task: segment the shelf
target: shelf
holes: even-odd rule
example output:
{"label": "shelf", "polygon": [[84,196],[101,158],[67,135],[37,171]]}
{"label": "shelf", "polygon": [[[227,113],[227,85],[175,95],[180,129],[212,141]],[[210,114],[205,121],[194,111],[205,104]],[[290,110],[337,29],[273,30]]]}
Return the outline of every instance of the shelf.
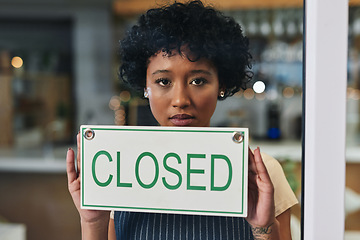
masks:
{"label": "shelf", "polygon": [[[223,1],[215,0],[206,0],[204,4],[209,4],[220,10],[227,10],[263,8],[295,8],[302,7],[304,1],[300,0],[278,0],[274,1],[254,0],[241,0],[243,1],[235,0],[221,0]],[[137,0],[115,0],[113,3],[113,9],[116,15],[133,15],[142,13],[151,8],[158,7],[162,5],[162,3],[167,3],[167,1],[159,1]]]}
{"label": "shelf", "polygon": [[[241,0],[243,1],[235,0],[208,0],[203,2],[210,4],[216,8],[222,10],[237,10],[254,9],[289,8],[303,8],[303,0],[272,0],[268,1],[260,0]],[[167,3],[167,1],[163,1],[135,0],[114,0],[113,5],[113,9],[116,15],[134,15],[142,13],[151,8],[160,6],[164,3]],[[360,5],[360,0],[350,0],[349,3],[350,6],[355,6]]]}

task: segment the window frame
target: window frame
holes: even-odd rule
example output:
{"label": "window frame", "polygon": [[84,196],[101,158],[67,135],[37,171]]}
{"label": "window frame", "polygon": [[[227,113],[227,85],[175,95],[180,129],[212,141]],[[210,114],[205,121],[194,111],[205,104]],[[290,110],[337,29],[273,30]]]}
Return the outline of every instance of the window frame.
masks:
{"label": "window frame", "polygon": [[304,123],[303,150],[302,209],[303,213],[302,220],[302,239],[344,239],[344,218],[345,162],[346,91],[347,83],[348,5],[348,1],[338,0],[329,1],[323,0],[310,1],[304,0],[305,39],[304,44],[304,64],[303,105]]}

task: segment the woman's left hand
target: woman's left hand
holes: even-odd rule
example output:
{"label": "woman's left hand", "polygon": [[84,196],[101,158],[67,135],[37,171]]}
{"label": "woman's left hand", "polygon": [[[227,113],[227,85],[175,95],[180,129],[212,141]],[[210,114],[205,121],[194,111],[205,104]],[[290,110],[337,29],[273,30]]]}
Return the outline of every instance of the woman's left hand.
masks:
{"label": "woman's left hand", "polygon": [[[248,215],[246,219],[249,224],[251,225],[254,237],[257,234],[273,234],[278,235],[278,224],[275,216],[274,193],[274,188],[267,170],[260,154],[260,149],[258,148],[254,150],[254,154],[249,147],[249,161],[248,184],[249,185],[248,192]],[[272,231],[276,229],[276,232]]]}

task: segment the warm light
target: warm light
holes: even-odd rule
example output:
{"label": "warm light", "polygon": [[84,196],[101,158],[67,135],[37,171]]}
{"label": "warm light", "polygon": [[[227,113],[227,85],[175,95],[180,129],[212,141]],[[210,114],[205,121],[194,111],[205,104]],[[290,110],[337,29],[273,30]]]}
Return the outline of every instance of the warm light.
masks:
{"label": "warm light", "polygon": [[258,81],[254,83],[253,88],[254,92],[257,93],[261,93],[265,91],[265,86],[264,82],[260,81]]}
{"label": "warm light", "polygon": [[265,99],[266,95],[264,92],[262,93],[255,94],[255,97],[256,99],[261,101]]}
{"label": "warm light", "polygon": [[131,96],[130,92],[126,91],[122,91],[120,94],[120,100],[124,102],[128,102],[130,100]]}
{"label": "warm light", "polygon": [[253,89],[249,88],[245,90],[243,94],[246,99],[250,100],[254,98],[255,93],[254,93]]}
{"label": "warm light", "polygon": [[286,89],[285,87],[283,91],[283,95],[285,98],[289,98],[293,97],[294,93],[294,89],[290,87],[286,87]]}
{"label": "warm light", "polygon": [[348,96],[350,99],[356,100],[360,100],[360,90],[356,89],[352,89],[352,90]]}
{"label": "warm light", "polygon": [[22,58],[21,58],[17,56],[16,56],[14,57],[13,57],[11,61],[11,65],[15,68],[21,68],[23,66],[23,62]]}
{"label": "warm light", "polygon": [[354,88],[350,87],[348,87],[347,90],[347,96],[349,99],[351,95],[354,90]]}
{"label": "warm light", "polygon": [[115,116],[124,116],[125,114],[125,110],[124,109],[120,109],[115,111]]}
{"label": "warm light", "polygon": [[118,96],[115,96],[111,97],[111,98],[109,102],[109,107],[110,109],[115,111],[116,110],[120,108],[121,102],[120,98]]}
{"label": "warm light", "polygon": [[[119,106],[119,108],[115,110],[114,111],[114,123],[117,125],[124,125],[126,120],[126,113],[124,107],[125,106]],[[116,98],[120,99],[119,97]]]}
{"label": "warm light", "polygon": [[121,122],[125,120],[125,116],[124,115],[120,115],[115,117],[116,122]]}
{"label": "warm light", "polygon": [[125,123],[125,115],[123,115],[119,114],[121,115],[116,115],[114,119],[115,124],[120,125],[124,125]]}
{"label": "warm light", "polygon": [[233,95],[235,96],[233,97],[240,98],[241,98],[242,94],[243,94],[243,90],[241,89]]}

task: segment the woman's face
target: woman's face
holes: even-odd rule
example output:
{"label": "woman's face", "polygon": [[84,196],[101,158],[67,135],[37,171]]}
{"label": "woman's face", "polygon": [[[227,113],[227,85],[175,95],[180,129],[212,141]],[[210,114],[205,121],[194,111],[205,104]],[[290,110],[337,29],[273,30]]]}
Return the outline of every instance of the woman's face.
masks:
{"label": "woman's face", "polygon": [[170,55],[161,52],[151,57],[148,65],[146,79],[146,92],[147,90],[151,111],[155,118],[161,126],[191,126],[204,127],[210,125],[210,119],[215,110],[219,93],[219,83],[217,69],[210,61],[203,59],[193,62],[189,61],[187,57],[188,52],[185,49],[184,56],[177,52]]}

